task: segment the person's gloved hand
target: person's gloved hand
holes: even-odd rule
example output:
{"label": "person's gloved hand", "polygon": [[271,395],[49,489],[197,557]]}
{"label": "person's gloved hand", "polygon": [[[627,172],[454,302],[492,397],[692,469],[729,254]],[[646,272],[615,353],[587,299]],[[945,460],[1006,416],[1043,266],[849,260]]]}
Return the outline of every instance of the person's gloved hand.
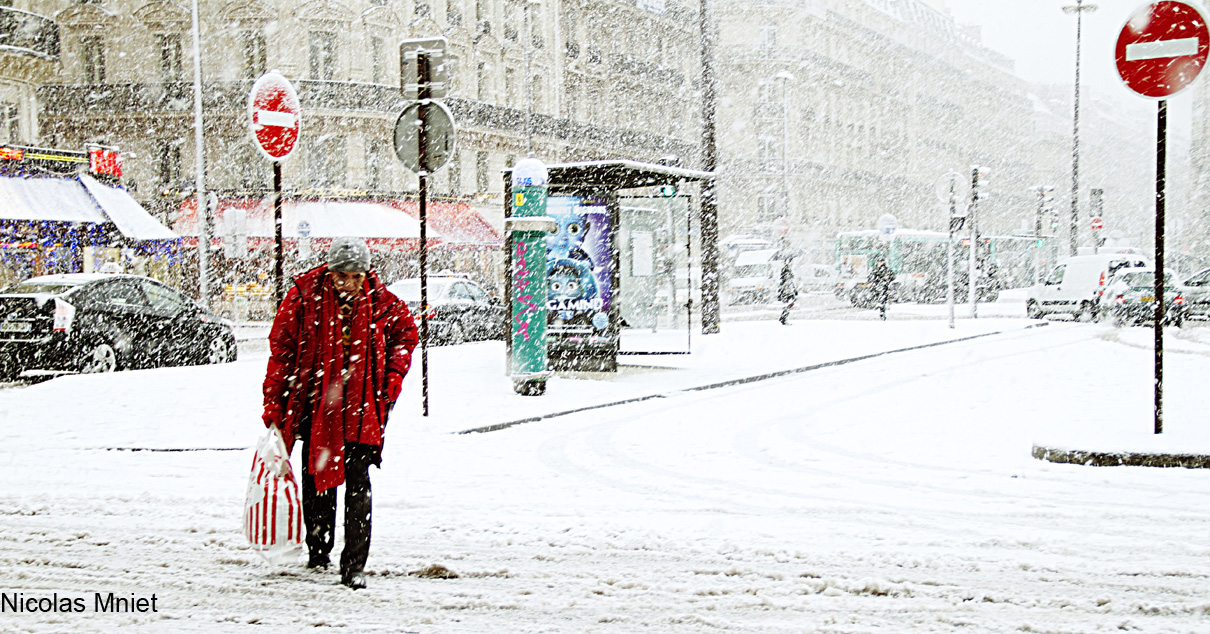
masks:
{"label": "person's gloved hand", "polygon": [[394,403],[398,398],[401,392],[403,380],[403,376],[395,372],[392,372],[387,374],[386,385],[386,389],[388,400],[389,402]]}

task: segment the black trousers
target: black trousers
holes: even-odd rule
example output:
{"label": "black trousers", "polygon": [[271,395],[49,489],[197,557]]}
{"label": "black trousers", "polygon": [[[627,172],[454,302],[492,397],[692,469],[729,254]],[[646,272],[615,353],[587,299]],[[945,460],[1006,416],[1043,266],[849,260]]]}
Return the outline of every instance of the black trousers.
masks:
{"label": "black trousers", "polygon": [[[368,557],[371,538],[371,487],[368,469],[371,464],[380,464],[381,447],[356,443],[346,443],[345,448],[344,536],[345,540],[339,567],[343,577],[363,571]],[[306,542],[311,560],[327,561],[334,545],[337,498],[336,487],[317,493],[314,475],[309,471],[310,442],[306,441],[303,446],[303,472],[302,489],[304,521],[307,529]]]}

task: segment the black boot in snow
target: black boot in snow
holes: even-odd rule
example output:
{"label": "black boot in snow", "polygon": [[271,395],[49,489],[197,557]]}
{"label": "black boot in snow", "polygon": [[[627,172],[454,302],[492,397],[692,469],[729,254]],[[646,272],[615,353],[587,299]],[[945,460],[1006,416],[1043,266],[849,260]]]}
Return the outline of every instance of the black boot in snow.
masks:
{"label": "black boot in snow", "polygon": [[359,571],[343,575],[341,583],[353,590],[361,589],[365,589],[367,586],[365,577],[363,573]]}

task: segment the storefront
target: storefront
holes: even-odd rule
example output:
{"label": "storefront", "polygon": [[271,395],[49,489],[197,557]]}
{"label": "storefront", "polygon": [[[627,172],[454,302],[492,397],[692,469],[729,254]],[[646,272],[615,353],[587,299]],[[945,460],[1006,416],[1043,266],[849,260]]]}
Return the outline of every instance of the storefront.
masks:
{"label": "storefront", "polygon": [[[375,269],[386,282],[417,275],[420,231],[418,202],[410,200],[353,198],[346,197],[319,199],[284,199],[282,207],[283,268],[288,277],[321,263],[332,238],[348,236],[365,238],[371,250]],[[234,319],[271,319],[275,243],[272,202],[268,198],[219,198],[211,218],[209,267],[214,293],[211,306]],[[466,203],[429,202],[426,209],[426,240],[429,251],[429,270],[466,272],[489,288],[499,288],[501,236],[475,209]],[[183,237],[187,266],[195,267],[198,226],[195,200],[183,201],[172,228]]]}
{"label": "storefront", "polygon": [[152,275],[164,279],[170,276],[171,266],[175,258],[178,236],[149,215],[118,183],[120,176],[120,159],[115,151],[99,148],[84,153],[10,146],[0,146],[0,286],[38,275],[75,272],[92,272],[108,261],[115,263],[127,272]]}

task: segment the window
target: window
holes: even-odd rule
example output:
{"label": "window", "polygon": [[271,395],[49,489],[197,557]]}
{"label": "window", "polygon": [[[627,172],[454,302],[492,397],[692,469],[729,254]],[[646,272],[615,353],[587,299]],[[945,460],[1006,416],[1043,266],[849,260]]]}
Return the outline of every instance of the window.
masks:
{"label": "window", "polygon": [[1066,265],[1061,265],[1054,269],[1046,281],[1046,285],[1060,285],[1064,278]]}
{"label": "window", "polygon": [[757,202],[757,220],[772,220],[785,215],[785,198],[783,192],[766,192],[758,195]]}
{"label": "window", "polygon": [[563,8],[561,19],[564,40],[569,43],[573,43],[578,40],[577,27],[577,15],[576,8],[571,2],[565,2]]}
{"label": "window", "polygon": [[266,42],[264,33],[259,30],[246,30],[241,33],[241,37],[243,53],[243,78],[248,79],[256,79],[266,71],[267,62],[266,55]]}
{"label": "window", "polygon": [[367,141],[366,150],[366,185],[368,189],[374,190],[382,188],[382,181],[386,164],[386,153],[384,142],[380,141]]}
{"label": "window", "polygon": [[763,54],[769,54],[777,47],[776,36],[776,25],[771,23],[764,23],[759,26],[758,33],[758,50]]}
{"label": "window", "polygon": [[345,138],[329,134],[318,136],[311,145],[307,163],[307,173],[315,187],[324,188],[332,188],[344,186],[347,164]]}
{"label": "window", "polygon": [[489,156],[487,152],[479,151],[476,155],[476,191],[481,192],[485,192],[489,191],[490,185],[489,162]]}
{"label": "window", "polygon": [[429,17],[431,14],[430,6],[426,0],[416,0],[414,6],[414,12],[417,17]]}
{"label": "window", "polygon": [[19,141],[20,137],[20,125],[19,109],[16,103],[0,103],[0,134],[5,137],[1,142],[8,143],[15,143]]}
{"label": "window", "polygon": [[159,34],[155,36],[160,55],[160,78],[162,82],[175,82],[182,80],[182,59],[181,38],[180,34]]}
{"label": "window", "polygon": [[461,194],[461,186],[462,174],[460,158],[456,152],[450,158],[447,164],[448,176],[448,190],[450,195],[455,196]]}
{"label": "window", "polygon": [[179,139],[163,139],[157,142],[156,153],[158,182],[163,185],[172,185],[177,183],[181,177],[181,143]]}
{"label": "window", "polygon": [[531,102],[529,105],[533,112],[538,113],[543,112],[543,99],[542,88],[543,90],[542,77],[539,75],[534,75],[530,81],[530,91],[529,98]]}
{"label": "window", "polygon": [[503,22],[503,33],[504,39],[513,42],[517,41],[520,28],[523,21],[522,10],[519,2],[507,2],[505,5],[505,14]]}
{"label": "window", "polygon": [[141,291],[132,284],[124,280],[121,280],[106,284],[100,289],[99,295],[104,302],[112,305],[141,306],[146,304]]}
{"label": "window", "polygon": [[311,78],[319,80],[331,80],[335,79],[336,55],[336,34],[332,32],[311,32],[309,57]]}
{"label": "window", "polygon": [[460,9],[458,0],[448,0],[446,16],[447,21],[450,26],[462,26],[462,14]]}
{"label": "window", "polygon": [[476,80],[477,92],[477,99],[481,101],[487,101],[489,92],[488,89],[488,66],[484,61],[477,64]]}
{"label": "window", "polygon": [[505,85],[506,105],[512,107],[517,107],[519,101],[519,97],[517,93],[517,74],[516,69],[508,68],[505,72]]}
{"label": "window", "polygon": [[104,46],[103,37],[95,35],[91,35],[80,38],[80,53],[84,84],[100,84],[105,82],[105,69]]}
{"label": "window", "polygon": [[143,280],[141,280],[142,287],[147,296],[148,301],[152,308],[169,313],[174,314],[184,309],[186,305],[180,296],[175,292],[158,284]]}
{"label": "window", "polygon": [[490,25],[491,19],[491,0],[475,0],[476,4],[476,15],[478,32],[482,34],[491,34],[491,29]]}
{"label": "window", "polygon": [[370,42],[371,46],[371,81],[374,83],[383,83],[384,68],[383,59],[384,46],[382,38],[376,37],[372,37]]}

